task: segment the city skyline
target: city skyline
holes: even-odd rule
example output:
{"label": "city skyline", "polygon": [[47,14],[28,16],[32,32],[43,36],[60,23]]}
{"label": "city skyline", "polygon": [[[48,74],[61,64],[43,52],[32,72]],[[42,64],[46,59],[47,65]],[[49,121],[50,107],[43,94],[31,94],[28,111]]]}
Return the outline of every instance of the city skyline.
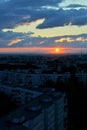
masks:
{"label": "city skyline", "polygon": [[87,53],[87,2],[81,0],[77,1],[71,0],[44,0],[36,0],[38,1],[32,0],[1,0],[0,3],[0,49],[0,53],[25,53],[23,52],[32,53],[49,53],[53,54],[74,53]]}

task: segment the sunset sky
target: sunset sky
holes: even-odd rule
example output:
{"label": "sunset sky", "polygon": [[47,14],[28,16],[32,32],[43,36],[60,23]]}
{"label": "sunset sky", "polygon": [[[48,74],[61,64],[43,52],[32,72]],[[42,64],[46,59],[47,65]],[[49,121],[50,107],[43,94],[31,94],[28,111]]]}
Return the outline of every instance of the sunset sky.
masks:
{"label": "sunset sky", "polygon": [[33,53],[62,53],[87,53],[87,0],[0,0],[0,52],[3,53],[16,53],[22,53],[26,52]]}

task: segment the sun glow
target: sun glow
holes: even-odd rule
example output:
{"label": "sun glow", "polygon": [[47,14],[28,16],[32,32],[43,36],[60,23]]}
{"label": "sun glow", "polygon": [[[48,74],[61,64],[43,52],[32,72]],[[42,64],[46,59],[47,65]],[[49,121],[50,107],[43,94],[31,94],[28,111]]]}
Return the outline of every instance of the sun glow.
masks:
{"label": "sun glow", "polygon": [[55,51],[57,53],[61,50],[58,48],[56,48]]}

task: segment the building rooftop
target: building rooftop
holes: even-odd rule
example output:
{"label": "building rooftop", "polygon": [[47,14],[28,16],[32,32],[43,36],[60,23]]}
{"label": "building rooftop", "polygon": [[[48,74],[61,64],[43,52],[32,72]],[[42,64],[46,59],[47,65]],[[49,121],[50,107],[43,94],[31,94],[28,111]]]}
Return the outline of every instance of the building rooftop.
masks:
{"label": "building rooftop", "polygon": [[11,130],[9,129],[13,130],[17,130],[16,129],[20,130],[24,129],[22,130],[26,130],[25,127],[24,123],[28,121],[28,123],[29,125],[29,121],[33,120],[34,119],[42,113],[39,108],[39,107],[34,108],[36,107],[34,106],[33,106],[29,108],[28,107],[24,107],[20,108],[13,112],[12,112],[8,115],[4,117],[0,120],[0,129],[3,130]]}

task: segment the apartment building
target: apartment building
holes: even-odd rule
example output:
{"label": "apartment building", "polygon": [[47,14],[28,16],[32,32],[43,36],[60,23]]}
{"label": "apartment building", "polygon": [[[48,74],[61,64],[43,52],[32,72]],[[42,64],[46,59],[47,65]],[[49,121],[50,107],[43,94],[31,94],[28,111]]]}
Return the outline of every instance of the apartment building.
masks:
{"label": "apartment building", "polygon": [[42,93],[40,92],[34,91],[27,89],[20,88],[16,86],[16,87],[9,86],[5,85],[0,85],[0,92],[4,92],[9,96],[13,99],[11,100],[15,100],[19,105],[21,104],[25,104],[29,102],[29,101],[38,97],[42,95]]}
{"label": "apartment building", "polygon": [[[28,91],[33,93],[32,94],[32,95],[29,101],[24,103],[24,100],[22,99],[24,105],[17,109],[16,111],[12,112],[7,116],[2,119],[0,119],[0,122],[3,122],[0,125],[0,129],[4,130],[3,129],[4,127],[6,128],[7,126],[7,130],[9,129],[14,130],[14,128],[20,130],[20,129],[25,130],[66,130],[67,128],[67,123],[65,126],[65,124],[67,120],[67,111],[65,111],[65,107],[67,103],[66,102],[65,100],[66,98],[65,94],[57,92],[56,93],[54,89],[47,88],[41,89],[37,88],[37,92],[36,90],[30,90]],[[25,94],[21,96],[24,97],[22,98],[26,97],[26,94]],[[9,87],[8,91],[13,88],[11,87]],[[28,92],[25,88],[24,91],[24,92],[26,91]],[[3,88],[7,87],[5,86],[6,87],[1,87]],[[6,90],[5,92],[7,92]],[[9,91],[11,92],[13,91]],[[8,93],[10,94],[12,93]],[[21,91],[21,88],[20,89]],[[30,98],[30,95],[29,96]]]}

